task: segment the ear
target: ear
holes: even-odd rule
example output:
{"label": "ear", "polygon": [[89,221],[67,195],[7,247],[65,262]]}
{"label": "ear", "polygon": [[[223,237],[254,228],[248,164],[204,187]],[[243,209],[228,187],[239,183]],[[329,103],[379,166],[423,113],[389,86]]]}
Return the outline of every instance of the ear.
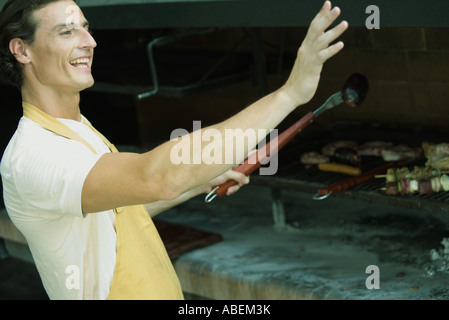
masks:
{"label": "ear", "polygon": [[10,41],[9,46],[10,51],[17,60],[18,61],[23,64],[28,64],[32,61],[31,60],[28,55],[28,53],[26,49],[26,45],[21,38],[15,38]]}

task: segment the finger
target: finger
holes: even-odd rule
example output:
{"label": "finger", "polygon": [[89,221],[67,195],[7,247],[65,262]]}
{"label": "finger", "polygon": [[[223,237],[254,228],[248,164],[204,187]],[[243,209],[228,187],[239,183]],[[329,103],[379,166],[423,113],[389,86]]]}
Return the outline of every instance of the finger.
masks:
{"label": "finger", "polygon": [[240,187],[239,185],[234,185],[236,186],[229,187],[226,193],[226,195],[230,196],[234,194],[239,191]]}
{"label": "finger", "polygon": [[341,41],[334,44],[323,50],[318,54],[319,58],[323,63],[335,55],[343,49],[344,45],[345,44]]}
{"label": "finger", "polygon": [[234,180],[240,185],[248,184],[249,182],[249,177],[248,177],[242,173],[233,170],[229,170],[225,175],[225,178],[228,180]]}
{"label": "finger", "polygon": [[324,13],[320,13],[316,18],[311,24],[310,27],[310,32],[312,36],[318,36],[321,34],[333,24],[340,15],[341,11],[339,7],[334,7],[333,9],[329,11]]}
{"label": "finger", "polygon": [[325,2],[320,10],[316,15],[312,21],[311,24],[317,23],[320,20],[331,10],[331,2],[329,1],[325,1]]}
{"label": "finger", "polygon": [[323,8],[310,25],[305,41],[309,40],[312,43],[325,32],[325,30],[329,28],[333,22],[337,19],[341,12],[341,10],[337,7],[331,10],[324,10],[325,8],[324,6]]}
{"label": "finger", "polygon": [[348,26],[348,25],[347,21],[342,21],[339,25],[335,27],[328,31],[320,37],[319,41],[321,46],[323,49],[329,46],[329,44],[336,40],[338,38],[347,30]]}
{"label": "finger", "polygon": [[341,14],[341,9],[338,7],[334,7],[334,8],[320,19],[316,22],[316,27],[318,31],[323,32],[331,26]]}
{"label": "finger", "polygon": [[249,183],[249,177],[246,177],[244,183],[237,185],[236,185],[229,187],[226,193],[229,196],[234,194],[240,190],[244,185]]}

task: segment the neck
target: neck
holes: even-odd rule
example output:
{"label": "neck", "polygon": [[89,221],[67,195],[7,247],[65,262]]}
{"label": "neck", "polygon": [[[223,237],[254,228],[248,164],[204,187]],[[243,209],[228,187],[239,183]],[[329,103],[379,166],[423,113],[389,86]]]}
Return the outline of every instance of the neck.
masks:
{"label": "neck", "polygon": [[70,120],[81,121],[81,115],[79,106],[80,100],[80,93],[76,92],[71,94],[63,93],[52,90],[39,90],[38,92],[29,88],[25,84],[22,89],[22,100],[36,107],[55,118],[72,119]]}

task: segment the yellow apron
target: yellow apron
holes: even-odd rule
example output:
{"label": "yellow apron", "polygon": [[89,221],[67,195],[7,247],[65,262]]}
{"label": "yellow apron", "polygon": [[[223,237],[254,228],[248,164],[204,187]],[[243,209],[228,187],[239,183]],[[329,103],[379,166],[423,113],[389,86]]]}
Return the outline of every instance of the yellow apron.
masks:
{"label": "yellow apron", "polygon": [[[176,300],[184,298],[179,281],[164,245],[146,208],[142,205],[114,209],[115,216],[117,239],[117,249],[116,264],[109,295],[107,300],[128,300],[147,299]],[[24,116],[29,119],[39,124],[44,128],[54,133],[69,139],[78,141],[88,147],[92,152],[97,153],[85,140],[64,124],[41,110],[23,101]],[[116,148],[87,121],[83,120],[105,143],[112,152],[118,152]]]}

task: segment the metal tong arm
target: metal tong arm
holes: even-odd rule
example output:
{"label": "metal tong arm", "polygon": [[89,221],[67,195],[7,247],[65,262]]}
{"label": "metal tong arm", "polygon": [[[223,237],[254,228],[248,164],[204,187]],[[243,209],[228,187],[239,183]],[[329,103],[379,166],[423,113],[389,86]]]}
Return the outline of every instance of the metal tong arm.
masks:
{"label": "metal tong arm", "polygon": [[341,91],[339,91],[330,96],[325,103],[313,112],[315,116],[316,117],[317,117],[323,113],[323,112],[333,108],[334,107],[343,103],[344,103],[343,94]]}

